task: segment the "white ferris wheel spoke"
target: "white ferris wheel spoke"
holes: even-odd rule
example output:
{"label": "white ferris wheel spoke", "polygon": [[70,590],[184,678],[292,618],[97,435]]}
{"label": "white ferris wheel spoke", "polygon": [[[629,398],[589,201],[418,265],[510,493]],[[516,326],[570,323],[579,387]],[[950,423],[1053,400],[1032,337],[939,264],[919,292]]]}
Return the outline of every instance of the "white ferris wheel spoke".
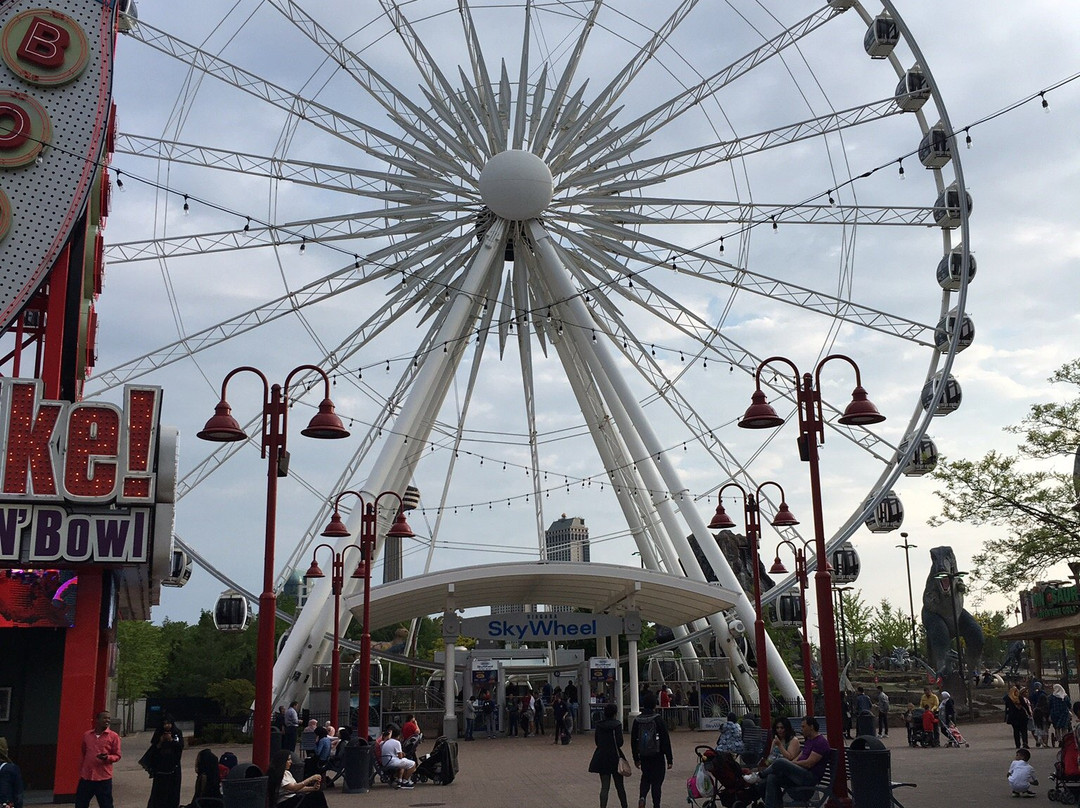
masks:
{"label": "white ferris wheel spoke", "polygon": [[556,192],[571,188],[585,188],[602,187],[606,193],[622,193],[657,184],[681,175],[792,143],[845,130],[857,125],[881,120],[904,112],[891,97],[809,119],[790,125],[700,147],[635,161],[605,169],[589,164],[560,179]]}
{"label": "white ferris wheel spoke", "polygon": [[[370,282],[410,268],[415,262],[429,256],[426,251],[408,254],[408,246],[418,246],[442,234],[429,232],[372,254],[360,262],[359,269],[352,263],[340,270],[317,280],[295,291],[279,297],[261,306],[250,309],[232,318],[188,335],[158,349],[96,374],[91,379],[90,391],[96,395],[163,367],[176,362],[306,307]],[[405,253],[405,258],[394,268],[377,266],[377,262],[400,253]],[[368,264],[376,264],[372,270]],[[447,231],[455,228],[446,226]],[[467,238],[458,240],[467,242]]]}
{"label": "white ferris wheel spoke", "polygon": [[134,35],[144,43],[232,86],[307,122],[381,160],[403,171],[420,176],[427,174],[461,176],[456,163],[368,125],[313,100],[302,97],[147,24],[141,21]]}
{"label": "white ferris wheel spoke", "polygon": [[257,248],[308,245],[354,239],[382,238],[409,235],[427,238],[435,234],[443,234],[468,224],[468,217],[451,220],[437,218],[433,214],[460,210],[460,206],[448,202],[397,208],[384,208],[313,220],[301,220],[266,226],[249,226],[245,229],[182,235],[111,244],[106,248],[105,257],[112,265],[164,258],[175,258]]}
{"label": "white ferris wheel spoke", "polygon": [[479,168],[483,166],[481,156],[475,149],[468,149],[469,142],[460,128],[447,129],[418,106],[392,83],[382,76],[356,54],[347,48],[331,33],[291,0],[270,0],[270,4],[275,8],[369,93],[372,98],[382,105],[393,120],[435,152],[449,147],[459,158]]}
{"label": "white ferris wheel spoke", "polygon": [[[829,205],[725,202],[706,200],[685,200],[656,198],[612,197],[583,195],[564,200],[554,200],[553,205],[584,207],[591,216],[617,224],[651,225],[690,224],[780,225],[794,224],[837,225],[934,226],[934,207],[902,206]],[[567,218],[577,215],[566,213]],[[583,224],[586,219],[577,217]]]}
{"label": "white ferris wheel spoke", "polygon": [[[426,176],[420,177],[406,174],[374,171],[345,166],[260,155],[139,135],[119,133],[116,138],[114,154],[145,158],[226,171],[231,173],[290,182],[325,189],[364,195],[368,198],[396,201],[424,201],[439,194],[456,194],[466,197],[475,197],[475,190],[447,181],[444,177]],[[388,190],[386,185],[396,186],[400,191]]]}
{"label": "white ferris wheel spoke", "polygon": [[[746,269],[735,267],[699,252],[679,252],[680,246],[658,239],[650,239],[637,232],[606,225],[586,229],[580,233],[553,223],[552,228],[564,238],[598,262],[607,260],[607,256],[616,255],[635,261],[641,268],[671,272],[663,256],[677,256],[677,271],[736,290],[745,291],[814,312],[926,346],[933,345],[933,326],[917,322],[823,292],[794,284]],[[636,243],[650,244],[656,248],[656,253],[644,253],[630,245]],[[612,261],[609,266],[613,273],[626,275],[629,269]],[[640,273],[630,273],[631,280],[644,278]]]}
{"label": "white ferris wheel spoke", "polygon": [[641,142],[708,98],[713,96],[726,86],[786,48],[793,45],[842,11],[825,6],[698,84],[681,92],[608,136],[572,154],[568,160],[558,165],[562,173],[575,169],[598,154],[606,154],[607,158],[601,164],[617,159],[627,144]]}

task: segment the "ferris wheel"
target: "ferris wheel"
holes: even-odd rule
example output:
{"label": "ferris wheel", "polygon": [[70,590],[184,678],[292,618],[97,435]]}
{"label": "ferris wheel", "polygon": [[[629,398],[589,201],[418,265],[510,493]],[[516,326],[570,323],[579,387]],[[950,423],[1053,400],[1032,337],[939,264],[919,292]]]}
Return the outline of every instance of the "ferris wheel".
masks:
{"label": "ferris wheel", "polygon": [[[771,437],[736,429],[762,358],[785,352],[808,365],[837,350],[857,354],[875,400],[891,417],[879,431],[837,423],[855,380],[842,377],[824,390],[831,462],[858,503],[829,541],[839,545],[865,522],[887,530],[896,518],[898,480],[933,468],[930,421],[960,405],[952,360],[974,337],[964,300],[975,268],[967,237],[969,207],[954,133],[931,70],[892,3],[693,2],[382,0],[377,4],[300,4],[286,0],[146,5],[118,47],[114,182],[126,192],[113,205],[98,368],[86,391],[97,396],[139,379],[163,384],[186,402],[171,416],[188,436],[200,429],[222,376],[236,363],[283,369],[313,361],[332,375],[335,401],[354,438],[315,456],[294,446],[293,476],[308,511],[295,519],[289,574],[327,520],[326,500],[344,488],[421,490],[417,545],[378,547],[395,575],[543,553],[544,527],[557,512],[576,509],[594,524],[593,554],[635,551],[647,567],[700,578],[697,550],[727,587],[738,582],[707,530],[708,496],[728,479],[755,482],[754,460],[772,454]],[[211,558],[233,555],[209,525],[231,507],[233,467],[253,462],[243,447],[206,449],[185,443],[180,531]],[[329,630],[328,583],[319,582],[280,657],[274,680],[280,698],[322,650],[306,639]],[[795,410],[790,378],[762,378],[774,406]],[[303,380],[290,393],[295,407],[317,407],[321,385],[309,395]],[[729,639],[727,617],[713,616],[715,635]],[[737,615],[750,625],[753,606],[743,597]]]}

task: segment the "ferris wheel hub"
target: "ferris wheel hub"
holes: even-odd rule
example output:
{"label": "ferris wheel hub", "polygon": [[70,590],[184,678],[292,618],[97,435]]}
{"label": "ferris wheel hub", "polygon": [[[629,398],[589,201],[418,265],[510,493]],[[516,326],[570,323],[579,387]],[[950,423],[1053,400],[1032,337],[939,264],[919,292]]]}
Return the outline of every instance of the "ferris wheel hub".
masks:
{"label": "ferris wheel hub", "polygon": [[479,188],[485,205],[498,216],[511,221],[521,221],[538,217],[550,204],[553,194],[553,179],[549,168],[541,158],[529,152],[521,150],[508,150],[493,156],[482,169],[479,179]]}

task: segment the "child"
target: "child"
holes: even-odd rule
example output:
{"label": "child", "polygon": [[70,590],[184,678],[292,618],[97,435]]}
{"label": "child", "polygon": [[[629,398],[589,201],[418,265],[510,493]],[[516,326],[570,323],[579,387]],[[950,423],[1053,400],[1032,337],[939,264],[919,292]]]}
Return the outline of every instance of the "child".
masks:
{"label": "child", "polygon": [[1031,798],[1037,795],[1029,789],[1031,785],[1038,785],[1034,770],[1028,761],[1030,760],[1030,751],[1026,748],[1016,749],[1015,759],[1010,765],[1008,776],[1008,781],[1011,788],[1013,797],[1020,797]]}
{"label": "child", "polygon": [[932,746],[939,746],[939,732],[938,728],[939,720],[931,709],[924,709],[922,716],[922,728],[925,733],[933,733],[933,739]]}

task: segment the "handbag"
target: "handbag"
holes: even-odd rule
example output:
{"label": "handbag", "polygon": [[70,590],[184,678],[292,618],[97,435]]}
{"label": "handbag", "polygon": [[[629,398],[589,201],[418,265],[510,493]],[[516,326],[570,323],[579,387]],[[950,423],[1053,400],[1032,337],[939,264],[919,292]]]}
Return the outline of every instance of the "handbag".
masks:
{"label": "handbag", "polygon": [[621,749],[617,745],[617,737],[613,728],[612,732],[613,738],[613,743],[615,743],[619,756],[619,760],[617,768],[617,772],[621,777],[626,778],[630,777],[633,771],[628,761],[625,757]]}

